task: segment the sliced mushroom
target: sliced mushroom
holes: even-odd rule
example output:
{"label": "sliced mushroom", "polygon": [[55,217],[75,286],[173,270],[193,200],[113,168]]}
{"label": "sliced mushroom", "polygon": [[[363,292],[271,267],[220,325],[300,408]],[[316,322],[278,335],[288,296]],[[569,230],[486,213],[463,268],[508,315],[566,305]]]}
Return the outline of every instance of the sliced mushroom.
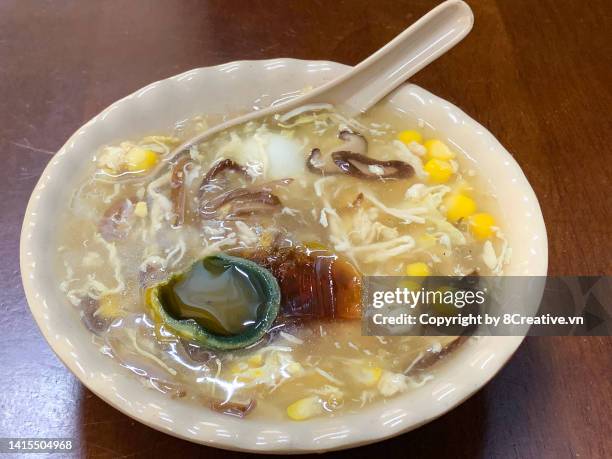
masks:
{"label": "sliced mushroom", "polygon": [[199,195],[201,198],[204,193],[215,191],[222,191],[228,187],[227,179],[221,182],[221,176],[226,174],[226,172],[232,171],[238,174],[244,178],[249,178],[245,168],[230,159],[225,159],[215,164],[206,174],[203,179],[199,189]]}
{"label": "sliced mushroom", "polygon": [[382,178],[386,179],[393,178],[401,179],[411,177],[414,173],[414,169],[410,164],[397,160],[391,160],[385,161],[373,159],[361,154],[348,151],[337,151],[332,154],[332,159],[341,172],[356,178],[369,179],[377,179]]}
{"label": "sliced mushroom", "polygon": [[186,188],[185,183],[186,176],[193,165],[193,160],[186,150],[183,154],[178,156],[172,168],[171,173],[170,185],[171,189],[171,194],[170,198],[173,206],[172,212],[173,210],[174,218],[172,224],[175,227],[179,227],[184,223],[185,213]]}
{"label": "sliced mushroom", "polygon": [[238,188],[223,193],[211,199],[202,202],[200,208],[200,213],[205,220],[217,219],[221,217],[229,220],[236,219],[256,214],[261,215],[281,208],[281,201],[272,191],[275,187],[291,183],[292,179],[285,179],[255,186]]}
{"label": "sliced mushroom", "polygon": [[111,241],[125,238],[129,232],[136,202],[136,198],[121,198],[114,201],[109,207],[104,214],[98,225],[99,231],[102,237],[107,241]]}
{"label": "sliced mushroom", "polygon": [[[214,165],[207,173],[203,179],[199,189],[199,197],[200,201],[199,212],[204,220],[213,220],[222,218],[227,220],[238,219],[253,215],[269,214],[281,208],[281,201],[272,191],[275,187],[289,184],[293,179],[283,179],[259,185],[245,186],[245,181],[249,176],[245,167],[229,159],[225,159]],[[233,172],[239,180],[230,181],[229,172]]]}
{"label": "sliced mushroom", "polygon": [[440,337],[443,341],[442,350],[438,352],[432,352],[430,351],[406,372],[405,375],[411,375],[429,368],[467,341],[469,337],[467,336],[458,336],[454,337]]}
{"label": "sliced mushroom", "polygon": [[265,190],[257,191],[246,188],[240,188],[224,193],[211,201],[206,202],[201,208],[202,214],[206,217],[218,217],[221,210],[226,210],[229,218],[231,215],[237,216],[250,214],[264,210],[280,205],[280,199],[269,191]]}
{"label": "sliced mushroom", "polygon": [[319,148],[313,148],[307,160],[307,167],[311,172],[321,175],[333,175],[344,174],[359,178],[367,179],[410,178],[414,173],[414,169],[410,164],[397,160],[382,161],[367,157],[368,142],[360,133],[343,130],[338,133],[338,138],[344,141],[344,150],[336,151],[324,157]]}
{"label": "sliced mushroom", "polygon": [[360,192],[353,201],[350,205],[350,207],[357,208],[361,207],[363,203],[364,199],[364,194],[361,192]]}
{"label": "sliced mushroom", "polygon": [[87,296],[81,300],[80,306],[81,310],[81,320],[90,331],[97,335],[107,330],[110,324],[110,320],[95,314],[99,307],[100,306],[99,301]]}
{"label": "sliced mushroom", "polygon": [[331,160],[331,156],[328,156],[324,159],[319,148],[314,148],[311,153],[307,159],[306,165],[309,171],[316,174],[323,175],[337,175],[341,173],[338,169],[334,162]]}
{"label": "sliced mushroom", "polygon": [[280,208],[281,202],[277,196],[267,191],[263,191],[261,192],[251,193],[232,201],[229,210],[229,218],[243,217],[256,214],[260,214],[268,212],[274,208]]}
{"label": "sliced mushroom", "polygon": [[351,152],[363,154],[367,154],[368,147],[368,143],[364,136],[359,133],[350,131],[345,129],[338,134],[338,138],[344,141],[343,149]]}
{"label": "sliced mushroom", "polygon": [[256,406],[256,400],[252,399],[249,399],[243,402],[239,401],[226,401],[215,399],[211,399],[209,403],[210,403],[210,408],[214,411],[224,414],[238,417],[243,418],[249,414]]}
{"label": "sliced mushroom", "polygon": [[[322,155],[322,154],[319,148],[314,148],[308,158],[306,164],[309,171],[316,174],[323,175],[337,175],[343,173],[338,168],[334,162],[331,155]],[[368,144],[364,136],[358,133],[345,130],[339,131],[338,138],[344,141],[343,150],[363,154],[367,154]]]}
{"label": "sliced mushroom", "polygon": [[479,270],[475,269],[465,276],[461,277],[457,282],[457,287],[463,289],[477,289],[480,282],[480,276],[478,271]]}
{"label": "sliced mushroom", "polygon": [[179,338],[180,343],[188,356],[192,361],[199,363],[208,363],[212,361],[216,358],[216,354],[211,350],[203,346],[196,344],[196,343]]}

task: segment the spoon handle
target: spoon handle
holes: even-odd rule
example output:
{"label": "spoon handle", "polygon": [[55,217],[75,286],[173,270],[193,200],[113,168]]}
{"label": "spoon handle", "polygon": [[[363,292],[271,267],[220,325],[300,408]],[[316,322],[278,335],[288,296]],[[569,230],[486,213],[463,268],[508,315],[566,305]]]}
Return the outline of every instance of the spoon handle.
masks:
{"label": "spoon handle", "polygon": [[466,36],[472,28],[474,19],[470,7],[462,0],[448,0],[433,9],[401,33],[385,46],[361,62],[351,71],[335,80],[330,88],[322,87],[311,102],[324,102],[331,103],[348,116],[354,116],[364,112],[417,72],[454,46]]}
{"label": "spoon handle", "polygon": [[221,131],[243,123],[274,114],[285,112],[304,105],[321,103],[333,105],[347,116],[355,116],[365,111],[419,70],[437,58],[461,40],[471,30],[473,23],[473,15],[468,5],[460,0],[447,0],[422,17],[386,45],[343,75],[301,96],[278,105],[251,112],[216,125],[186,141],[173,151],[172,157],[186,149]]}

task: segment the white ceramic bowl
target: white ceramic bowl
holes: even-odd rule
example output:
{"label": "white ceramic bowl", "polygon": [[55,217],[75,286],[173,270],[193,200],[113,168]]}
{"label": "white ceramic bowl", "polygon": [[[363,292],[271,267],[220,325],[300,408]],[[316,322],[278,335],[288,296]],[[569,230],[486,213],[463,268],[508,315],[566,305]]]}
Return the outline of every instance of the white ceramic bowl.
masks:
{"label": "white ceramic bowl", "polygon": [[[316,419],[299,423],[289,422],[242,420],[214,413],[205,408],[178,401],[152,390],[145,390],[136,378],[100,352],[91,342],[90,334],[59,290],[52,262],[55,256],[54,235],[57,227],[55,216],[73,189],[75,178],[91,159],[95,150],[102,145],[155,132],[168,132],[175,122],[200,114],[230,113],[267,105],[280,98],[290,97],[306,86],[317,86],[344,72],[348,66],[330,62],[278,59],[266,61],[244,61],[190,71],[150,85],[113,104],[78,130],[51,160],[32,194],[26,213],[21,236],[21,270],[24,287],[31,311],[46,339],[62,361],[91,391],[122,412],[158,430],[192,441],[228,449],[278,453],[332,450],[365,444],[400,434],[424,424],[453,408],[489,381],[510,357],[522,341],[521,337],[486,337],[463,346],[437,367],[435,379],[422,387],[383,403],[373,404],[358,414]],[[506,233],[513,250],[513,260],[506,273],[516,275],[545,275],[547,267],[547,239],[542,215],[534,192],[514,159],[487,130],[453,105],[414,85],[408,84],[396,90],[390,101],[411,117],[422,119],[443,137],[476,161],[481,174],[488,178],[497,194],[507,222]]]}

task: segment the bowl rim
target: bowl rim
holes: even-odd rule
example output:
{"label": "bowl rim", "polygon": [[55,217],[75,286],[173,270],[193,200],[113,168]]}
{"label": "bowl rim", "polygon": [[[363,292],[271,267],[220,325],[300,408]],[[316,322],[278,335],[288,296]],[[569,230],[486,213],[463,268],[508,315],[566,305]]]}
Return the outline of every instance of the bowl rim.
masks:
{"label": "bowl rim", "polygon": [[[228,450],[258,453],[271,453],[275,454],[317,452],[338,450],[365,445],[396,436],[417,428],[443,415],[470,397],[494,377],[501,369],[519,347],[524,338],[520,336],[496,337],[505,343],[502,347],[503,351],[493,370],[479,379],[477,383],[464,390],[461,396],[445,406],[439,406],[427,416],[421,416],[419,421],[384,431],[358,431],[339,441],[308,444],[301,440],[298,446],[290,443],[288,448],[275,444],[261,449],[245,442],[245,437],[225,440],[218,438],[203,438],[180,431],[171,430],[143,414],[130,410],[111,397],[109,392],[104,390],[80,372],[76,361],[58,350],[54,343],[51,330],[44,326],[43,313],[47,307],[45,299],[39,294],[32,275],[33,269],[31,262],[33,256],[30,249],[28,234],[33,221],[37,204],[35,196],[45,188],[45,177],[59,162],[64,160],[67,146],[88,126],[118,105],[123,103],[168,81],[176,81],[198,72],[218,71],[227,66],[247,67],[280,64],[289,65],[322,64],[329,65],[337,71],[348,69],[346,65],[324,60],[305,60],[289,58],[279,58],[264,60],[239,60],[213,66],[196,68],[149,84],[111,104],[75,131],[46,166],[33,190],[24,215],[20,240],[20,265],[22,281],[29,309],[48,344],[60,360],[84,386],[114,408],[126,415],[158,431],[189,441]],[[413,84],[406,84],[439,104],[470,124],[472,128],[482,131],[506,160],[522,174],[520,167],[509,153],[489,131],[453,104]],[[536,196],[523,173],[527,187],[531,193],[538,211],[539,223],[543,231],[542,252],[544,270],[538,275],[546,275],[548,251],[546,233],[542,213]],[[398,396],[395,400],[401,400],[403,396]],[[357,417],[365,417],[361,413]]]}

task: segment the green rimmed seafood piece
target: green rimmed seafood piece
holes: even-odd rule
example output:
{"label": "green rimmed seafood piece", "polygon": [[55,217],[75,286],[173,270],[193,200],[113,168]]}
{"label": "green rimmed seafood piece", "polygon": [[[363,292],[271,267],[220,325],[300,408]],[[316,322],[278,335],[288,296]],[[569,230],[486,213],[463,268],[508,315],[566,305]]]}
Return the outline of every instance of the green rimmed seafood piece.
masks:
{"label": "green rimmed seafood piece", "polygon": [[147,289],[145,293],[145,301],[156,323],[163,325],[166,330],[188,340],[194,341],[203,346],[217,350],[232,350],[247,347],[262,338],[272,325],[278,314],[281,296],[278,283],[270,271],[249,260],[224,254],[219,254],[202,258],[184,271],[175,274],[166,280]]}

